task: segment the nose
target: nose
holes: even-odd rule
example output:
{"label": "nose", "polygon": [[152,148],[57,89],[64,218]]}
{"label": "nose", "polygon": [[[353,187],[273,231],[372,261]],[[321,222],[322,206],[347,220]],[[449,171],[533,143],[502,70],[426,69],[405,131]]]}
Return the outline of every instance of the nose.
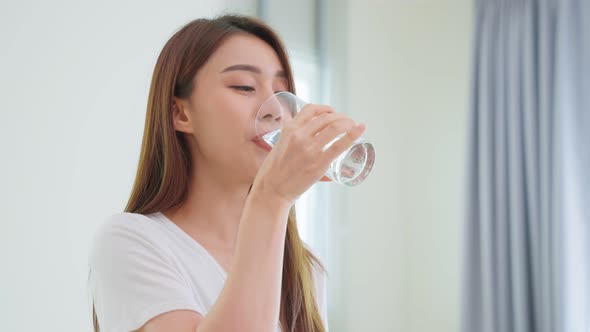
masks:
{"label": "nose", "polygon": [[260,107],[256,116],[256,127],[257,135],[263,135],[267,133],[281,128],[284,117],[284,109],[281,103],[274,94],[270,94],[268,98],[264,101]]}
{"label": "nose", "polygon": [[258,121],[272,121],[277,122],[281,121],[283,116],[283,112],[285,111],[283,103],[278,99],[276,95],[271,93],[269,94],[260,107],[258,111],[257,118]]}
{"label": "nose", "polygon": [[261,119],[259,120],[266,121],[272,121],[279,122],[282,118],[282,116],[279,111],[273,110],[269,112],[262,112],[266,114],[261,114]]}

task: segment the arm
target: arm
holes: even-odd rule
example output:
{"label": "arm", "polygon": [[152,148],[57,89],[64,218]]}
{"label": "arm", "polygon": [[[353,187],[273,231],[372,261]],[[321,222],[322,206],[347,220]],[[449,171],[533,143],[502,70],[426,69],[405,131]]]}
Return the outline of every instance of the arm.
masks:
{"label": "arm", "polygon": [[213,308],[199,326],[198,332],[217,331],[275,331],[278,324],[284,248],[288,215],[291,205],[253,191],[246,203],[238,234],[236,252],[233,265],[225,286]]}
{"label": "arm", "polygon": [[246,202],[239,229],[234,260],[224,287],[218,299],[205,318],[194,311],[182,310],[165,313],[154,318],[141,328],[138,332],[175,331],[199,332],[220,331],[275,331],[278,323],[284,248],[287,222],[290,204],[267,196],[263,193],[252,191]]}

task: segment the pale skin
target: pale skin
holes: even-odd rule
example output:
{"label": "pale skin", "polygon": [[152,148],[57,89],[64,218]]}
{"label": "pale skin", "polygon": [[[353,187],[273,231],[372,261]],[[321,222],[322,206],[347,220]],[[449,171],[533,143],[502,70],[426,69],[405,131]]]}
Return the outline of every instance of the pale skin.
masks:
{"label": "pale skin", "polygon": [[[188,99],[174,98],[174,128],[187,137],[192,154],[193,176],[189,185],[188,199],[179,208],[162,212],[206,249],[227,273],[227,280],[217,301],[205,317],[193,311],[179,310],[168,312],[153,318],[137,331],[144,332],[165,332],[275,331],[278,323],[283,259],[288,213],[296,198],[321,179],[331,161],[348,148],[364,131],[364,127],[327,106],[308,104],[284,129],[280,140],[270,153],[251,141],[256,135],[253,123],[259,106],[274,92],[287,90],[287,84],[279,58],[271,47],[257,37],[246,34],[237,34],[228,38],[196,74],[192,94]],[[348,134],[324,152],[323,147],[344,131]]]}

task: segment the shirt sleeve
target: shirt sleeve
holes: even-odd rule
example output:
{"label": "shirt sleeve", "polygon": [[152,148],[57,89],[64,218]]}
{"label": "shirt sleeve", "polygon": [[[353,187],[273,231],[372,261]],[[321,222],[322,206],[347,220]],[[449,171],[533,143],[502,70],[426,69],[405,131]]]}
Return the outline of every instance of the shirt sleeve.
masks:
{"label": "shirt sleeve", "polygon": [[89,259],[90,270],[89,285],[100,328],[104,332],[126,332],[138,329],[152,318],[166,312],[177,310],[191,310],[200,313],[204,312],[203,307],[194,296],[188,284],[168,254],[158,242],[152,225],[133,214],[121,214],[112,217],[101,226],[95,236]]}

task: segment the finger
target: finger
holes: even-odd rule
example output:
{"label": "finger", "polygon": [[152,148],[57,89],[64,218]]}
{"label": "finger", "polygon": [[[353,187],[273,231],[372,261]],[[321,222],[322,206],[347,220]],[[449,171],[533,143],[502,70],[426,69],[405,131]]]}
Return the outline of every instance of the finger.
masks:
{"label": "finger", "polygon": [[342,137],[333,144],[324,152],[327,159],[331,162],[339,156],[345,151],[362,135],[365,130],[365,124],[360,124],[355,126]]}
{"label": "finger", "polygon": [[328,113],[324,113],[312,119],[307,123],[304,131],[306,135],[311,136],[315,136],[336,120],[348,118],[346,115],[340,113],[332,112]]}
{"label": "finger", "polygon": [[323,105],[309,104],[304,106],[302,110],[295,116],[295,121],[297,125],[302,125],[306,123],[313,118],[317,117],[322,114],[327,113],[334,113],[335,111],[329,106]]}
{"label": "finger", "polygon": [[344,117],[334,121],[325,126],[323,130],[318,133],[313,142],[314,148],[323,150],[326,145],[330,143],[338,137],[350,131],[356,125],[354,121],[348,117]]}
{"label": "finger", "polygon": [[323,176],[320,180],[320,182],[330,182],[332,181],[329,177],[325,176]]}

